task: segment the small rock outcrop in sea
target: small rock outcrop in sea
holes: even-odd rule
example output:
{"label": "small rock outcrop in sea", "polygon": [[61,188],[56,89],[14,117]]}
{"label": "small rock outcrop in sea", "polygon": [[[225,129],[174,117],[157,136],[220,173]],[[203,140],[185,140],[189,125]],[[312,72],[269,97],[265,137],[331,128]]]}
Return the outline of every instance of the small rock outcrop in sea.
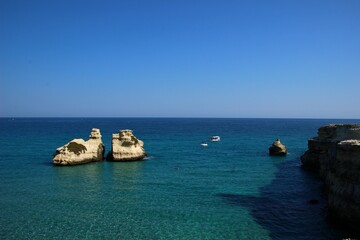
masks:
{"label": "small rock outcrop in sea", "polygon": [[308,149],[301,158],[302,165],[306,169],[318,172],[325,184],[328,195],[328,207],[332,217],[340,222],[344,223],[353,228],[359,231],[360,227],[360,124],[332,124],[318,128],[318,136],[308,140]]}
{"label": "small rock outcrop in sea", "polygon": [[113,161],[132,161],[141,160],[147,156],[143,147],[144,143],[133,135],[132,130],[120,130],[119,133],[113,134],[112,137],[112,149],[107,158],[108,160]]}
{"label": "small rock outcrop in sea", "polygon": [[287,152],[285,145],[283,145],[280,141],[280,139],[278,139],[273,142],[273,143],[269,148],[269,155],[274,156],[284,156],[288,153]]}
{"label": "small rock outcrop in sea", "polygon": [[74,165],[86,163],[90,162],[101,161],[104,159],[104,154],[105,148],[102,142],[100,131],[99,129],[93,128],[89,137],[89,141],[85,141],[82,139],[74,139],[68,143],[63,146],[58,148],[54,154],[52,161],[54,165]]}

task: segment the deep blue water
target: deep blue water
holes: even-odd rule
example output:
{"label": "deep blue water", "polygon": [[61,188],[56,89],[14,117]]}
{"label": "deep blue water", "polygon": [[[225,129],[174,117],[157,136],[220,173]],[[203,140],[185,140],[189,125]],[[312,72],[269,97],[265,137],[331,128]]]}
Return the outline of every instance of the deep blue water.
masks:
{"label": "deep blue water", "polygon": [[[316,176],[300,169],[300,157],[307,147],[307,138],[316,135],[318,127],[331,123],[360,123],[360,120],[306,120],[284,119],[215,119],[89,118],[22,118],[10,119],[2,118],[0,125],[0,239],[288,239],[338,239],[352,235],[334,226],[327,220],[325,200],[322,184]],[[54,150],[74,138],[83,138],[87,140],[92,127],[100,128],[107,151],[111,148],[111,134],[121,129],[133,129],[136,136],[145,142],[145,148],[150,157],[145,161],[125,163],[102,162],[68,167],[52,167],[51,161]],[[269,157],[267,153],[268,147],[278,137],[287,146],[289,154],[285,157]],[[221,142],[209,143],[207,148],[201,147],[200,143],[213,135],[221,135]],[[317,205],[311,205],[307,202],[314,197],[321,202]]]}

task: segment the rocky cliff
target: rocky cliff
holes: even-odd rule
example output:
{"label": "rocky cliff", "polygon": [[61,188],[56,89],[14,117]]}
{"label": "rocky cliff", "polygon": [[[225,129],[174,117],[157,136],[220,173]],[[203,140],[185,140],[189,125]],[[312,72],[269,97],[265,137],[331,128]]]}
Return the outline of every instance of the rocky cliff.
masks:
{"label": "rocky cliff", "polygon": [[102,142],[100,131],[99,129],[93,128],[89,137],[89,141],[85,141],[82,139],[74,139],[68,143],[61,147],[57,148],[53,156],[53,160],[52,161],[54,165],[74,165],[103,160],[105,148]]}
{"label": "rocky cliff", "polygon": [[350,226],[355,229],[360,229],[360,124],[332,124],[319,128],[317,137],[313,138],[308,141],[308,149],[301,158],[302,163],[304,168],[318,172],[324,181],[328,195],[328,205],[331,216],[337,220]]}
{"label": "rocky cliff", "polygon": [[144,143],[140,140],[138,139],[133,135],[132,130],[120,130],[119,133],[113,134],[112,137],[112,149],[108,156],[108,160],[115,161],[131,161],[142,160],[146,155],[144,148],[143,149]]}

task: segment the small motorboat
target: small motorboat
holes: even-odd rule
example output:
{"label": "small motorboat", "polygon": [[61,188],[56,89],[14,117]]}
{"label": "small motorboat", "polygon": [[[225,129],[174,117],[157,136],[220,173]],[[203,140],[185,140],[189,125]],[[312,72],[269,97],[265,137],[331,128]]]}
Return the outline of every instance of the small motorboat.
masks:
{"label": "small motorboat", "polygon": [[210,139],[210,141],[215,142],[220,141],[220,136],[212,136]]}
{"label": "small motorboat", "polygon": [[201,146],[206,147],[209,145],[206,143],[201,143]]}

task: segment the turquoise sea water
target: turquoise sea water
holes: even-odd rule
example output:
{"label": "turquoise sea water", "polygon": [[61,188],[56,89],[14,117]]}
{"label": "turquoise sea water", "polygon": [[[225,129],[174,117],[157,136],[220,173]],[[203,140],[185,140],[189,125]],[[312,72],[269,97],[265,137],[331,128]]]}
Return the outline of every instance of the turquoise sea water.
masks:
{"label": "turquoise sea water", "polygon": [[[360,120],[306,120],[284,119],[216,119],[88,118],[40,118],[30,118],[10,119],[2,118],[0,124],[0,239],[338,239],[353,235],[334,226],[327,220],[325,198],[321,182],[316,176],[301,169],[299,157],[307,149],[307,139],[315,135],[319,126],[337,122],[360,123]],[[111,146],[111,134],[121,129],[133,129],[136,136],[145,142],[145,148],[150,155],[146,161],[123,163],[103,162],[67,167],[55,167],[51,165],[52,154],[56,148],[75,138],[87,139],[92,127],[100,128],[107,151]],[[285,157],[270,157],[267,153],[268,147],[278,137],[287,146],[289,154]],[[213,135],[221,135],[221,142],[211,142],[206,149],[199,144]],[[307,202],[313,198],[321,200],[319,205],[311,205]]]}

